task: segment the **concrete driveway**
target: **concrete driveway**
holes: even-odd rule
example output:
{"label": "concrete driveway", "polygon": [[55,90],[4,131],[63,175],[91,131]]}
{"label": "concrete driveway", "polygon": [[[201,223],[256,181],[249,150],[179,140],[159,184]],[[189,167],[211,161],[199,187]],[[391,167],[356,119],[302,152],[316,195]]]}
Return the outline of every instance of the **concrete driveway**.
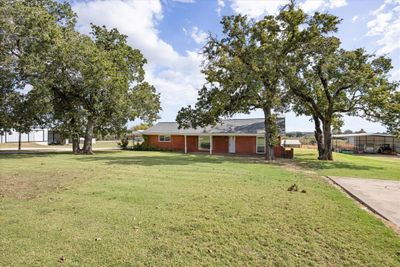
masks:
{"label": "concrete driveway", "polygon": [[386,180],[366,179],[343,177],[330,176],[329,178],[341,187],[348,193],[366,206],[386,219],[400,227],[400,181]]}

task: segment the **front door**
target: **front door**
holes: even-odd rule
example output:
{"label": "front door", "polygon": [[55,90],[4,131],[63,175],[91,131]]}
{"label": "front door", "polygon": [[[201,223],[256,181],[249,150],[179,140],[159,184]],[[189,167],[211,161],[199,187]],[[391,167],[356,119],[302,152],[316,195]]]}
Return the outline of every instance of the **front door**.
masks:
{"label": "front door", "polygon": [[235,136],[229,136],[229,153],[235,153]]}

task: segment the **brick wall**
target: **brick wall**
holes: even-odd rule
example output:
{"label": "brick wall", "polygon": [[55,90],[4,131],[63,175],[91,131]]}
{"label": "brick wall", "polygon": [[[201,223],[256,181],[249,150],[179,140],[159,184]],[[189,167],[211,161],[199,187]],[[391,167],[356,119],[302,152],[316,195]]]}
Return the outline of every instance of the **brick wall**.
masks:
{"label": "brick wall", "polygon": [[234,139],[236,139],[236,153],[238,154],[249,155],[256,154],[256,137],[254,136],[238,136]]}
{"label": "brick wall", "polygon": [[213,136],[213,153],[228,153],[229,151],[229,137],[227,136]]}
{"label": "brick wall", "polygon": [[[184,152],[184,136],[180,135],[171,135],[171,142],[159,142],[157,135],[149,135],[147,141],[148,144],[156,147],[163,150],[176,151]],[[236,154],[243,155],[256,155],[256,136],[236,136],[235,140],[236,150]],[[213,153],[229,153],[229,136],[213,136]],[[276,157],[283,158],[293,158],[293,149],[287,150],[280,146],[275,146],[274,151]],[[187,136],[187,152],[199,152],[198,147],[198,136]]]}
{"label": "brick wall", "polygon": [[163,150],[176,151],[184,151],[184,136],[180,135],[172,135],[171,137],[171,141],[169,142],[159,142],[158,137],[158,135],[149,135],[147,141],[148,145],[156,147]]}
{"label": "brick wall", "polygon": [[280,158],[293,158],[294,154],[293,148],[289,149],[286,149],[282,146],[275,146],[274,149],[274,153],[275,157]]}

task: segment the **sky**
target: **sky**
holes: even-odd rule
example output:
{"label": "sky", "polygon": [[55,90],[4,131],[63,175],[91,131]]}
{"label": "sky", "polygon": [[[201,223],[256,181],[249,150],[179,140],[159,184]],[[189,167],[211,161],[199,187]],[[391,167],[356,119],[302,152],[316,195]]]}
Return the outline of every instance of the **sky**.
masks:
{"label": "sky", "polygon": [[[73,1],[72,6],[78,17],[77,29],[84,34],[89,32],[91,23],[117,29],[128,36],[128,42],[132,47],[140,49],[148,61],[145,67],[147,81],[154,85],[161,96],[162,109],[159,121],[174,121],[180,108],[196,102],[197,96],[197,91],[205,81],[200,71],[202,59],[200,52],[209,33],[222,37],[220,21],[223,15],[245,14],[252,18],[257,19],[270,14],[275,14],[281,5],[285,4],[288,0],[87,0],[85,1]],[[368,52],[391,57],[394,68],[391,72],[391,79],[400,81],[400,0],[298,0],[297,2],[305,12],[311,14],[316,11],[325,11],[342,18],[337,35],[342,41],[342,47],[346,49],[365,48]],[[345,123],[343,129],[358,130],[362,128],[368,132],[384,132],[385,128],[378,123],[372,123],[357,117],[345,117]],[[286,131],[313,131],[313,125],[308,117],[297,117],[293,112],[285,113],[286,123]],[[256,111],[249,114],[237,114],[233,118],[263,117],[262,112]]]}

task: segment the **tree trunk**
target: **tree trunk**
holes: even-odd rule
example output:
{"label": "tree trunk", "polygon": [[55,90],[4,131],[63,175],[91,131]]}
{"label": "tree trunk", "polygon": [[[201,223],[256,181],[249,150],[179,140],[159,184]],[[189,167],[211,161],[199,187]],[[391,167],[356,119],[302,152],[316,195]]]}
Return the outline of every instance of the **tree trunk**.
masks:
{"label": "tree trunk", "polygon": [[274,136],[273,132],[273,128],[272,126],[274,122],[275,124],[271,110],[271,108],[264,108],[264,116],[265,136],[264,134],[265,140],[265,159],[269,161],[274,160],[275,160],[273,141],[273,136]]}
{"label": "tree trunk", "polygon": [[324,122],[323,120],[323,149],[324,149],[323,153],[321,157],[321,160],[333,160],[332,151],[332,136],[331,121],[329,121],[325,120]]}
{"label": "tree trunk", "polygon": [[19,132],[18,141],[18,149],[20,152],[21,148],[21,132]]}
{"label": "tree trunk", "polygon": [[323,141],[323,133],[321,129],[321,123],[318,117],[313,115],[313,117],[315,128],[314,135],[317,143],[318,155],[318,159],[321,159],[324,152]]}
{"label": "tree trunk", "polygon": [[81,153],[80,145],[80,141],[79,134],[75,133],[74,133],[72,137],[72,143],[73,153],[77,154]]}
{"label": "tree trunk", "polygon": [[86,154],[93,154],[92,147],[92,142],[94,126],[95,124],[94,120],[90,117],[89,116],[86,128],[84,140],[83,153]]}

